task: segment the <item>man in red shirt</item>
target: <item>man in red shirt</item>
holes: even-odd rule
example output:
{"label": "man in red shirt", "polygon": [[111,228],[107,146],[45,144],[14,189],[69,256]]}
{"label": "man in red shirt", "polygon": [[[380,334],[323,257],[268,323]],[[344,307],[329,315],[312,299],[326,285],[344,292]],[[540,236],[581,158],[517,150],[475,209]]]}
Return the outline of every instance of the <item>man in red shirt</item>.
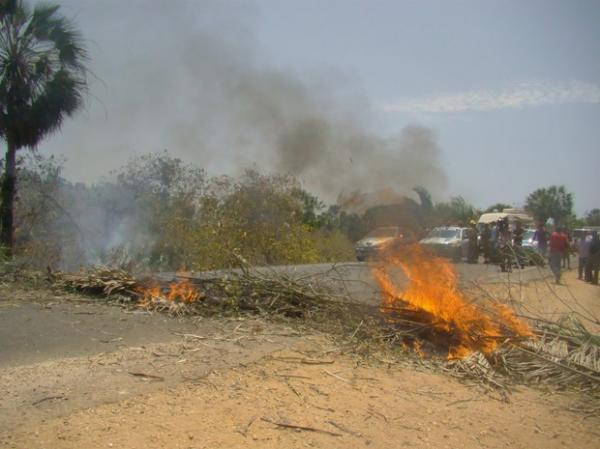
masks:
{"label": "man in red shirt", "polygon": [[571,270],[570,264],[571,250],[571,248],[572,242],[570,236],[570,235],[566,228],[563,228],[561,232],[564,236],[566,239],[566,243],[565,250],[563,251],[561,267],[563,269]]}
{"label": "man in red shirt", "polygon": [[550,237],[549,243],[550,251],[550,256],[549,261],[551,270],[553,273],[557,284],[560,284],[561,270],[561,262],[563,254],[567,247],[568,243],[566,235],[562,230],[563,229],[556,228]]}

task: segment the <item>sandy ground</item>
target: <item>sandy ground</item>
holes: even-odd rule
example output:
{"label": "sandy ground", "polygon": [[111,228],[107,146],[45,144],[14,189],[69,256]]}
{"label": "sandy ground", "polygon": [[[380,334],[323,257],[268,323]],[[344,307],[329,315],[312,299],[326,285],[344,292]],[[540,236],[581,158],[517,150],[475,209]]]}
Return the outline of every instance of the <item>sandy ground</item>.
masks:
{"label": "sandy ground", "polygon": [[512,304],[521,316],[541,318],[551,321],[558,321],[569,316],[576,318],[588,329],[596,333],[600,333],[600,287],[592,285],[577,279],[577,270],[565,270],[562,275],[561,284],[557,285],[551,276],[538,280],[527,282],[521,282],[518,271],[514,271],[509,281],[497,282],[490,284],[479,284],[482,288],[470,286],[474,292],[478,292],[481,296],[489,295]]}
{"label": "sandy ground", "polygon": [[[47,327],[55,320],[68,336],[83,325],[97,329],[89,341],[82,335],[82,345],[68,344],[65,353],[60,355],[60,340],[29,339],[28,355],[0,364],[0,448],[107,448],[301,448],[305,447],[348,448],[457,448],[598,448],[600,419],[580,412],[581,395],[576,393],[553,393],[527,387],[516,388],[505,402],[500,396],[413,364],[380,356],[367,362],[348,353],[325,335],[300,334],[293,328],[252,319],[239,320],[213,319],[190,321],[129,314],[118,308],[84,302],[43,292],[17,291],[9,284],[0,289],[0,320],[46,312]],[[486,290],[493,295],[510,294],[516,304],[555,319],[575,310],[587,326],[600,314],[600,288],[577,281],[572,271],[565,275],[565,286],[554,287],[541,280],[525,285],[497,285]],[[27,309],[34,297],[40,310]],[[3,345],[8,337],[0,334]],[[28,324],[32,330],[38,321]]]}

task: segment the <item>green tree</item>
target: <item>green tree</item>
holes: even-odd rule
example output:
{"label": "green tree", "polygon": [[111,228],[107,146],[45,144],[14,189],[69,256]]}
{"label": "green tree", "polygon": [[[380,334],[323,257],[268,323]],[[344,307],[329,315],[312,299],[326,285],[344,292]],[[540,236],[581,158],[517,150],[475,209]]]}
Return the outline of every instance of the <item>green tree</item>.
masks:
{"label": "green tree", "polygon": [[452,197],[449,202],[436,203],[433,214],[434,216],[434,224],[439,225],[444,225],[448,224],[453,225],[460,225],[464,226],[468,225],[471,220],[476,220],[480,214],[480,211],[476,209],[473,205],[469,203],[461,196]]}
{"label": "green tree", "polygon": [[485,213],[497,212],[501,212],[505,209],[509,209],[513,207],[512,206],[508,204],[504,203],[495,203],[487,208],[484,212]]}
{"label": "green tree", "polygon": [[585,223],[589,226],[600,226],[600,210],[599,208],[595,208],[586,213],[585,219]]}
{"label": "green tree", "polygon": [[363,218],[366,223],[369,231],[379,227],[392,226],[399,226],[405,232],[411,233],[413,235],[418,235],[421,229],[420,212],[421,212],[420,205],[414,200],[408,198],[400,204],[380,205],[369,208],[365,213]]}
{"label": "green tree", "polygon": [[74,198],[71,193],[76,187],[61,176],[63,160],[52,156],[46,157],[32,150],[17,159],[19,192],[18,199],[15,203],[15,251],[19,256],[19,260],[30,266],[41,268],[49,266],[76,269],[84,260],[84,236],[78,222],[78,215],[73,212]]}
{"label": "green tree", "polygon": [[322,213],[325,207],[323,202],[316,196],[299,187],[292,190],[292,195],[300,199],[303,203],[302,218],[304,223],[314,228],[318,228],[327,224],[327,217]]}
{"label": "green tree", "polygon": [[573,197],[572,193],[566,191],[565,186],[556,186],[554,185],[547,188],[540,188],[531,193],[527,198],[525,204],[525,208],[537,221],[545,223],[549,218],[553,218],[556,224],[565,225],[570,221],[573,215]]}
{"label": "green tree", "polygon": [[82,105],[86,86],[86,53],[82,45],[82,38],[71,22],[58,13],[59,5],[39,4],[32,10],[21,0],[0,0],[0,136],[7,144],[4,172],[1,188],[0,225],[0,243],[10,256],[14,242],[14,202],[16,190],[16,152],[23,148],[33,148],[47,135],[59,129],[65,117],[70,116]]}

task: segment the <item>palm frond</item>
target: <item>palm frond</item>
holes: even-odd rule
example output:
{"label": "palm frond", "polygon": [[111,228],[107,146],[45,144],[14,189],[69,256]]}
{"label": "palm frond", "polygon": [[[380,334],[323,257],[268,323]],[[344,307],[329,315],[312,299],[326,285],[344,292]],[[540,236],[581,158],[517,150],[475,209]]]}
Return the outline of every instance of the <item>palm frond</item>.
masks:
{"label": "palm frond", "polygon": [[6,138],[8,134],[16,148],[35,146],[42,138],[60,127],[64,118],[73,114],[83,103],[83,97],[86,92],[86,72],[87,54],[82,43],[83,39],[71,21],[59,14],[60,6],[53,4],[40,4],[30,11],[22,1],[9,2],[0,0],[7,4],[0,9],[2,15],[2,29],[0,29],[0,105],[0,138]]}
{"label": "palm frond", "polygon": [[18,3],[17,0],[0,0],[0,20],[2,20],[6,17],[10,16],[15,13],[16,8]]}
{"label": "palm frond", "polygon": [[39,41],[50,41],[58,52],[59,60],[62,64],[77,69],[83,68],[83,63],[87,60],[87,54],[81,43],[83,39],[71,21],[64,17],[56,15],[59,9],[59,5],[45,4],[40,4],[35,7],[26,33],[32,35]]}
{"label": "palm frond", "polygon": [[81,85],[81,81],[71,76],[69,72],[65,70],[60,70],[46,85],[43,93],[37,97],[31,106],[27,117],[23,120],[19,129],[19,139],[23,146],[35,146],[42,138],[58,129],[61,125],[65,116],[71,116],[81,105],[83,101],[82,93],[85,87]]}

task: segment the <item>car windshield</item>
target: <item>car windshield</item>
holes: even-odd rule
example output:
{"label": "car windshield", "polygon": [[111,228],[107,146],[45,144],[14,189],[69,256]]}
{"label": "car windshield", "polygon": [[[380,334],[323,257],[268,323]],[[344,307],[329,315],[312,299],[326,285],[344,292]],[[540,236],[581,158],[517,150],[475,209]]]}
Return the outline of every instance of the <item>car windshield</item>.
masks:
{"label": "car windshield", "polygon": [[428,237],[433,238],[441,238],[448,239],[459,238],[460,236],[460,229],[435,228],[429,233]]}
{"label": "car windshield", "polygon": [[591,229],[575,229],[572,234],[574,239],[578,240],[592,234],[594,228],[589,228]]}
{"label": "car windshield", "polygon": [[526,230],[523,235],[523,240],[532,240],[535,233],[535,230],[531,230],[530,228],[530,230]]}
{"label": "car windshield", "polygon": [[369,238],[379,238],[392,237],[396,237],[398,233],[398,228],[396,227],[381,227],[383,228],[378,228],[368,233],[366,237]]}

